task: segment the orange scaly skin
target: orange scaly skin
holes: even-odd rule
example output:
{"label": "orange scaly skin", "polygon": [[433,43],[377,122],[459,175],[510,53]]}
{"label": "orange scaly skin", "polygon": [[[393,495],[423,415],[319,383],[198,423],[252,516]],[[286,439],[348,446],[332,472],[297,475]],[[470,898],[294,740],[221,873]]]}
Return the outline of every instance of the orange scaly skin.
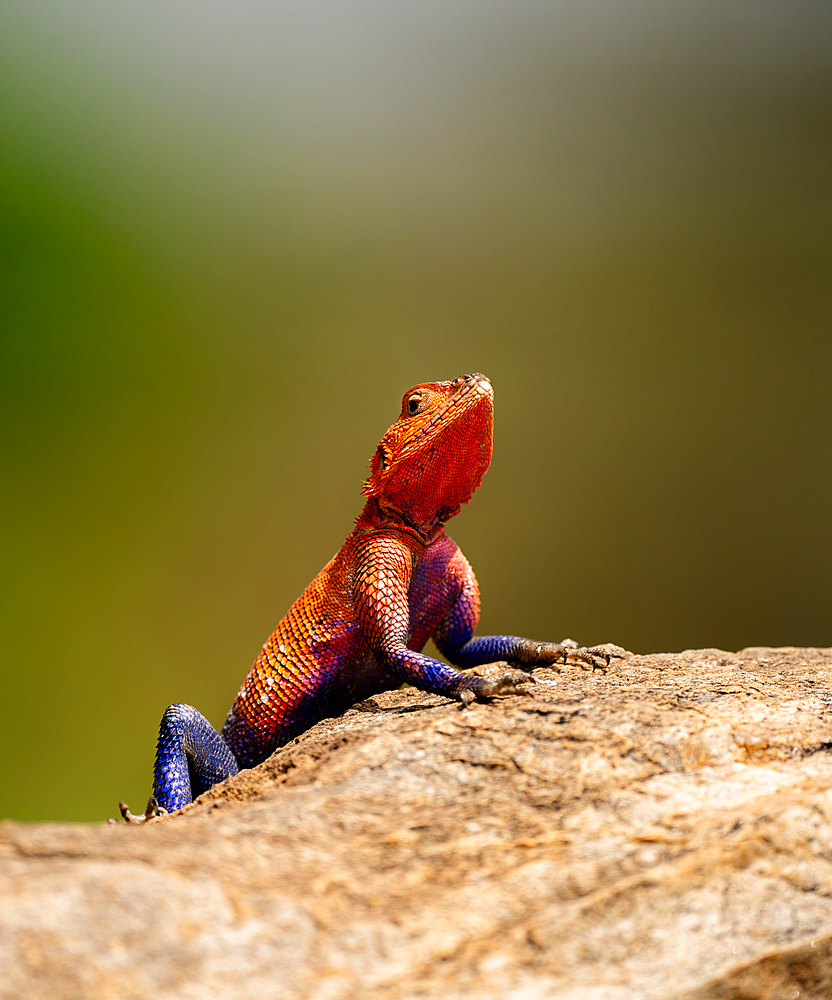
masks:
{"label": "orange scaly skin", "polygon": [[[464,581],[471,580],[478,619],[479,599],[473,574],[458,548],[444,532],[444,521],[471,498],[490,462],[492,445],[492,394],[490,384],[482,376],[448,382],[424,384],[409,391],[403,400],[401,416],[384,436],[371,462],[371,475],[363,490],[369,500],[340,551],[300,596],[265,645],[239,693],[222,732],[240,763],[260,761],[274,749],[276,733],[284,743],[322,717],[337,714],[354,702],[406,682],[452,694],[479,681],[432,660],[428,685],[404,650],[420,651],[438,627],[448,608],[448,593],[461,591]],[[414,577],[418,587],[412,624],[408,590]],[[423,583],[438,576],[446,578],[443,593]]]}
{"label": "orange scaly skin", "polygon": [[528,671],[573,655],[596,667],[595,656],[610,660],[603,649],[588,650],[509,636],[473,637],[481,609],[477,583],[469,563],[445,531],[444,523],[469,501],[489,466],[492,448],[493,392],[487,377],[477,374],[416,386],[404,395],[400,416],[383,437],[371,462],[371,474],[365,485],[366,505],[344,545],[292,606],[264,646],[241,687],[220,734],[195,709],[185,705],[170,706],[162,720],[155,771],[155,795],[162,808],[176,809],[220,779],[255,764],[322,718],[337,715],[354,702],[406,682],[425,690],[469,701],[516,691],[516,674],[486,678],[469,674],[420,653],[429,637],[457,668],[506,659]]}

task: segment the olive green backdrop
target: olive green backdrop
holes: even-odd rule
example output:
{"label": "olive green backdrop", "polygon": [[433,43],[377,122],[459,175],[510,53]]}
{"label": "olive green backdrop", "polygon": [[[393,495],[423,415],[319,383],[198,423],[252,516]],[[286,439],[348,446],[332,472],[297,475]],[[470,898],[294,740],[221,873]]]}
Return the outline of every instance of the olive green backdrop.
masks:
{"label": "olive green backdrop", "polygon": [[219,725],[252,659],[291,601],[339,546],[358,512],[367,461],[411,384],[482,370],[496,390],[495,458],[481,492],[450,528],[476,568],[484,595],[483,630],[593,643],[612,640],[638,652],[768,644],[832,645],[830,531],[832,9],[827,3],[783,2],[355,2],[125,3],[10,0],[0,26],[2,272],[2,762],[0,816],[90,820],[114,814],[120,797],[138,809],[146,799],[158,720],[168,703],[187,700]]}

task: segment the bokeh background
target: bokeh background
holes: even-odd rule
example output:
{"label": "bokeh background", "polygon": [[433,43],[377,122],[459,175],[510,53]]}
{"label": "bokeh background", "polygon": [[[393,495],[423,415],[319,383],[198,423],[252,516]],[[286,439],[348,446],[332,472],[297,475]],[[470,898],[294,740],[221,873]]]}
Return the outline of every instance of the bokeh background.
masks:
{"label": "bokeh background", "polygon": [[481,631],[619,644],[639,652],[768,644],[830,645],[832,286],[832,4],[799,0],[626,0],[356,0],[145,2],[5,0],[0,28],[2,270],[2,761],[0,815],[28,819],[99,819],[147,800],[158,719],[169,702],[193,702],[219,726],[252,659],[290,603],[340,545],[358,512],[367,461],[411,384],[476,371],[488,373],[496,389],[495,457],[483,488],[450,530],[476,567],[485,599]]}

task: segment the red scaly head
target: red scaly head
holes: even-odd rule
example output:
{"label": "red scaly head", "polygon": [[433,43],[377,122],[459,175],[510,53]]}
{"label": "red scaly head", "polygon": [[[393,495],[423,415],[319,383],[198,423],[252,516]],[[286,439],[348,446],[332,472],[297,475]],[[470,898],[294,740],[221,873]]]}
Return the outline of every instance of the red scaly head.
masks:
{"label": "red scaly head", "polygon": [[371,475],[364,485],[364,495],[376,498],[380,507],[400,513],[407,520],[424,531],[458,513],[460,505],[468,502],[489,466],[492,452],[493,392],[489,381],[483,374],[468,374],[450,381],[425,383],[413,387],[403,397],[401,415],[384,435],[370,464]]}

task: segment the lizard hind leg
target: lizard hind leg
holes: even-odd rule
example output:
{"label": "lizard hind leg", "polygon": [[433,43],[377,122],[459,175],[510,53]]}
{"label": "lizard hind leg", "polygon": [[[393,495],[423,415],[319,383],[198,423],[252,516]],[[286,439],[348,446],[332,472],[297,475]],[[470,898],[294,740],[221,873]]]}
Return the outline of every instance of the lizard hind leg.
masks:
{"label": "lizard hind leg", "polygon": [[183,704],[169,706],[161,719],[154,772],[154,795],[160,807],[170,812],[184,806],[213,785],[239,771],[239,764],[223,738],[200,712],[191,706]]}

